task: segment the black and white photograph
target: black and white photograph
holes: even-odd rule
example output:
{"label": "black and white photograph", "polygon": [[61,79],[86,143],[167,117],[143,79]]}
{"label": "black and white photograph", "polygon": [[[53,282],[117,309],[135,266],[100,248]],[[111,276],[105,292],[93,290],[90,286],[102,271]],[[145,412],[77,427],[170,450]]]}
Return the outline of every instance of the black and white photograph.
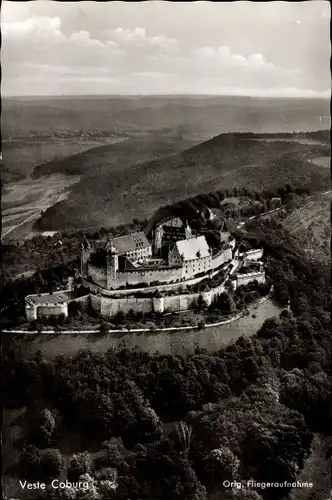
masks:
{"label": "black and white photograph", "polygon": [[1,193],[2,467],[2,499],[13,500],[331,500],[331,249],[331,136],[330,1],[253,2],[91,1],[1,1]]}

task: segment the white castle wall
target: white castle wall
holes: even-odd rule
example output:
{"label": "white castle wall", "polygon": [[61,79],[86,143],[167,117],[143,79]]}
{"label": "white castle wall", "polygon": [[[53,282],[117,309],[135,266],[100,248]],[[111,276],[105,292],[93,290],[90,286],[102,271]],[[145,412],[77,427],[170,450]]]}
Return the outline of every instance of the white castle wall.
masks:
{"label": "white castle wall", "polygon": [[232,260],[232,250],[233,249],[229,248],[214,255],[212,259],[211,268],[214,269],[231,260]]}
{"label": "white castle wall", "polygon": [[[27,303],[26,308],[26,312],[28,320],[34,320],[42,316],[56,316],[62,314],[68,317],[68,302],[79,302],[87,306],[90,300],[93,308],[104,316],[109,317],[115,316],[120,310],[127,314],[130,310],[139,311],[145,313],[153,311],[161,313],[165,311],[174,312],[187,310],[191,308],[201,295],[206,304],[210,305],[218,296],[226,290],[223,284],[210,291],[199,293],[175,295],[163,297],[147,298],[138,298],[127,296],[120,298],[91,293],[88,295],[71,300],[65,303],[53,304],[46,303],[38,305]],[[265,282],[265,272],[256,272],[242,275],[238,273],[235,286],[245,285],[252,281]]]}
{"label": "white castle wall", "polygon": [[115,316],[119,311],[123,311],[126,315],[130,310],[134,310],[136,312],[141,312],[145,313],[153,310],[153,303],[152,298],[133,298],[113,299],[106,297],[101,297],[100,308],[100,312],[103,316],[110,317]]}
{"label": "white castle wall", "polygon": [[[149,286],[151,282],[157,281],[169,283],[172,282],[179,282],[184,279],[189,280],[197,274],[215,269],[232,259],[232,248],[221,251],[211,258],[211,256],[184,263],[182,266],[158,269],[142,268],[136,270],[118,271],[116,274],[116,289],[126,286],[128,284],[133,285],[141,283],[145,283]],[[107,272],[106,268],[97,267],[88,263],[88,273],[91,277],[93,282],[106,290],[107,288]],[[92,289],[91,283],[89,284],[90,291]]]}
{"label": "white castle wall", "polygon": [[145,313],[153,311],[154,312],[162,313],[166,311],[171,312],[182,311],[190,309],[199,298],[201,294],[203,299],[208,306],[210,305],[214,297],[221,293],[221,287],[212,291],[199,293],[150,298],[141,298],[127,297],[119,299],[114,299],[109,297],[99,296],[91,296],[91,303],[93,308],[103,316],[108,317],[114,317],[120,310],[126,314],[132,310]]}
{"label": "white castle wall", "polygon": [[47,304],[38,305],[37,308],[37,317],[41,317],[58,316],[62,314],[64,314],[66,318],[68,315],[68,304],[66,301],[65,303],[53,304]]}
{"label": "white castle wall", "polygon": [[[154,281],[168,282],[181,280],[182,276],[182,267],[172,268],[154,269],[140,268],[140,270],[122,271],[118,271],[116,274],[116,287],[126,286],[128,284],[133,285],[141,283],[145,283],[148,285]],[[106,268],[99,268],[88,264],[88,273],[91,277],[94,283],[98,284],[103,288],[107,289],[107,273]]]}
{"label": "white castle wall", "polygon": [[[25,311],[28,321],[33,321],[40,317],[58,316],[64,314],[66,318],[68,315],[68,304],[72,302],[79,302],[84,305],[82,306],[87,308],[90,300],[90,294],[66,301],[56,303],[48,302],[47,297],[49,297],[49,293],[44,293],[36,295],[30,295],[26,297]],[[53,296],[57,296],[69,291],[70,290],[60,291],[54,292]],[[38,297],[38,303],[34,302],[34,297]],[[41,297],[45,297],[45,302],[41,302]]]}
{"label": "white castle wall", "polygon": [[28,320],[29,321],[33,321],[37,319],[37,306],[35,305],[26,305],[25,308],[26,316]]}
{"label": "white castle wall", "polygon": [[238,274],[237,277],[237,286],[245,285],[253,281],[257,281],[260,283],[264,283],[266,278],[265,277],[265,273],[263,270],[262,272],[258,272],[245,274]]}
{"label": "white castle wall", "polygon": [[124,286],[128,283],[132,284],[145,283],[149,284],[154,281],[168,282],[181,280],[182,276],[182,270],[181,266],[176,268],[162,269],[157,270],[157,269],[152,270],[148,269],[142,269],[138,271],[118,271],[117,276],[117,286]]}
{"label": "white castle wall", "polygon": [[251,250],[243,253],[239,255],[244,257],[248,260],[259,260],[262,258],[263,254],[263,250],[261,249],[254,249],[256,250]]}

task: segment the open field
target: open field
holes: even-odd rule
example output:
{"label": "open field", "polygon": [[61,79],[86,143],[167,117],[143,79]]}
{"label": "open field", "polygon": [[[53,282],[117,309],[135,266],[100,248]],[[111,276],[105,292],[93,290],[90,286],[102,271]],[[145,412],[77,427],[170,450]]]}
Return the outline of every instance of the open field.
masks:
{"label": "open field", "polygon": [[301,207],[291,212],[283,221],[283,225],[293,236],[297,238],[301,247],[305,249],[307,256],[323,260],[330,259],[330,240],[331,232],[330,209],[332,198],[332,193],[329,192],[319,196],[311,198]]}
{"label": "open field", "polygon": [[77,137],[60,139],[54,138],[40,139],[37,137],[8,140],[4,140],[2,144],[3,162],[4,167],[2,177],[5,184],[19,180],[30,174],[34,167],[40,164],[51,161],[59,161],[76,154],[84,152],[102,145],[113,144],[125,140],[125,137],[111,137],[99,139],[83,139],[79,136]]}
{"label": "open field", "polygon": [[325,157],[320,157],[311,159],[310,162],[318,166],[324,167],[326,168],[330,168],[331,158],[327,156],[323,156]]}
{"label": "open field", "polygon": [[78,176],[67,177],[59,175],[54,175],[45,177],[37,182],[33,179],[29,178],[13,183],[7,185],[2,197],[2,239],[7,238],[24,238],[30,235],[34,222],[39,218],[40,214],[55,203],[65,199],[68,193],[69,186],[79,180]]}
{"label": "open field", "polygon": [[[116,349],[126,347],[130,349],[138,348],[153,353],[159,352],[163,354],[182,354],[186,352],[193,352],[198,345],[211,353],[215,352],[228,343],[236,341],[242,335],[254,335],[267,318],[279,315],[281,309],[268,299],[253,310],[251,314],[240,318],[228,324],[201,330],[188,330],[176,332],[111,334],[101,336],[100,334],[54,335],[47,335],[35,337],[27,335],[20,337],[26,356],[33,357],[39,349],[45,357],[54,358],[62,354],[73,357],[79,349],[88,349],[94,352],[104,352],[112,347]],[[251,316],[255,313],[255,318]]]}
{"label": "open field", "polygon": [[304,465],[304,467],[297,477],[298,481],[313,483],[313,488],[301,488],[293,489],[289,496],[289,500],[307,500],[316,499],[327,500],[330,498],[331,484],[331,459],[328,455],[328,448],[331,447],[332,442],[331,438],[320,434],[315,434],[311,448],[311,452]]}
{"label": "open field", "polygon": [[291,142],[306,145],[322,145],[327,144],[324,142],[307,138],[301,138],[297,137],[291,138],[282,138],[277,137],[273,138],[259,138],[254,140],[260,141],[264,141],[272,143],[275,142]]}

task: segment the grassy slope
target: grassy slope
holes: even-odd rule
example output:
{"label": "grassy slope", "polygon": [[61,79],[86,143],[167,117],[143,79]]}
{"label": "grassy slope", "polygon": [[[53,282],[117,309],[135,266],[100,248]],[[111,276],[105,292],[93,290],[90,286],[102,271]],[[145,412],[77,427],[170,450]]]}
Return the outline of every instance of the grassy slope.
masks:
{"label": "grassy slope", "polygon": [[307,201],[305,205],[291,212],[283,222],[284,225],[291,234],[298,239],[299,243],[306,251],[308,257],[321,260],[326,262],[330,257],[330,241],[331,223],[330,212],[332,197],[331,192],[330,194],[318,196]]}
{"label": "grassy slope", "polygon": [[[327,169],[309,163],[307,159],[325,155],[328,148],[321,145],[306,145],[293,142],[278,142],[272,143],[248,140],[241,136],[229,134],[219,136],[175,155],[132,166],[128,169],[119,170],[118,158],[105,155],[87,158],[83,153],[83,164],[78,167],[88,172],[74,187],[69,199],[50,208],[43,216],[41,228],[48,230],[69,227],[84,227],[96,225],[111,225],[130,222],[134,217],[141,218],[150,217],[158,207],[198,194],[224,188],[244,187],[258,190],[293,183],[309,183],[317,188],[324,188],[327,184],[329,176]],[[113,146],[119,148],[124,147],[124,143]],[[92,150],[92,155],[99,150]]]}
{"label": "grassy slope", "polygon": [[326,500],[330,498],[331,480],[331,459],[328,455],[328,450],[331,446],[331,438],[323,435],[315,434],[311,449],[311,453],[306,461],[303,469],[299,474],[297,478],[298,481],[313,483],[313,488],[303,488],[293,489],[289,496],[284,500]]}
{"label": "grassy slope", "polygon": [[2,180],[5,184],[19,180],[30,174],[34,167],[38,165],[53,161],[55,164],[65,158],[70,158],[78,154],[108,143],[108,141],[117,139],[99,138],[92,139],[77,137],[70,137],[68,138],[40,139],[34,138],[27,140],[20,140],[4,141],[2,145],[3,159],[4,157],[2,172]]}

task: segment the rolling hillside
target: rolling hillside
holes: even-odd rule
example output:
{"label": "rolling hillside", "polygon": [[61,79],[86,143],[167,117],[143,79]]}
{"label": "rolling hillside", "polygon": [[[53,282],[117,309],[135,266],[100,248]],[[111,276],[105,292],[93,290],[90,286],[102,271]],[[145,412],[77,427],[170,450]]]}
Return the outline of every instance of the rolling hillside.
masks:
{"label": "rolling hillside", "polygon": [[228,132],[266,132],[271,133],[315,130],[330,127],[329,100],[311,99],[264,99],[245,97],[213,96],[87,96],[77,97],[45,98],[20,98],[2,99],[2,131],[3,139],[41,135],[52,136],[57,132],[81,133],[79,131],[102,131],[119,135],[125,132],[139,133],[180,127],[188,134],[199,140]]}
{"label": "rolling hillside", "polygon": [[332,194],[331,192],[310,199],[302,206],[293,211],[284,219],[283,224],[292,236],[296,238],[301,248],[305,250],[307,257],[326,262],[330,260],[331,254],[331,208]]}
{"label": "rolling hillside", "polygon": [[[329,155],[329,147],[321,144],[305,144],[294,142],[277,142],[259,141],[244,134],[225,134],[216,137],[177,154],[130,166],[120,170],[111,159],[98,156],[89,159],[90,165],[94,167],[86,170],[80,182],[75,185],[68,199],[57,204],[47,210],[40,221],[39,229],[53,230],[71,227],[81,228],[102,225],[110,226],[129,222],[134,218],[149,218],[158,207],[192,196],[217,190],[238,187],[259,190],[283,186],[287,183],[309,187],[313,190],[324,190],[329,182],[328,169],[312,164],[309,159]],[[61,170],[61,161],[58,166]]]}
{"label": "rolling hillside", "polygon": [[57,173],[61,173],[67,175],[89,175],[93,172],[97,175],[100,171],[116,172],[120,172],[133,165],[149,161],[158,158],[170,155],[184,150],[193,144],[185,139],[169,138],[161,138],[156,134],[148,134],[141,137],[132,137],[118,143],[105,145],[74,155],[63,160],[55,160],[36,166],[33,171],[32,177],[37,179],[44,175],[51,175]]}

